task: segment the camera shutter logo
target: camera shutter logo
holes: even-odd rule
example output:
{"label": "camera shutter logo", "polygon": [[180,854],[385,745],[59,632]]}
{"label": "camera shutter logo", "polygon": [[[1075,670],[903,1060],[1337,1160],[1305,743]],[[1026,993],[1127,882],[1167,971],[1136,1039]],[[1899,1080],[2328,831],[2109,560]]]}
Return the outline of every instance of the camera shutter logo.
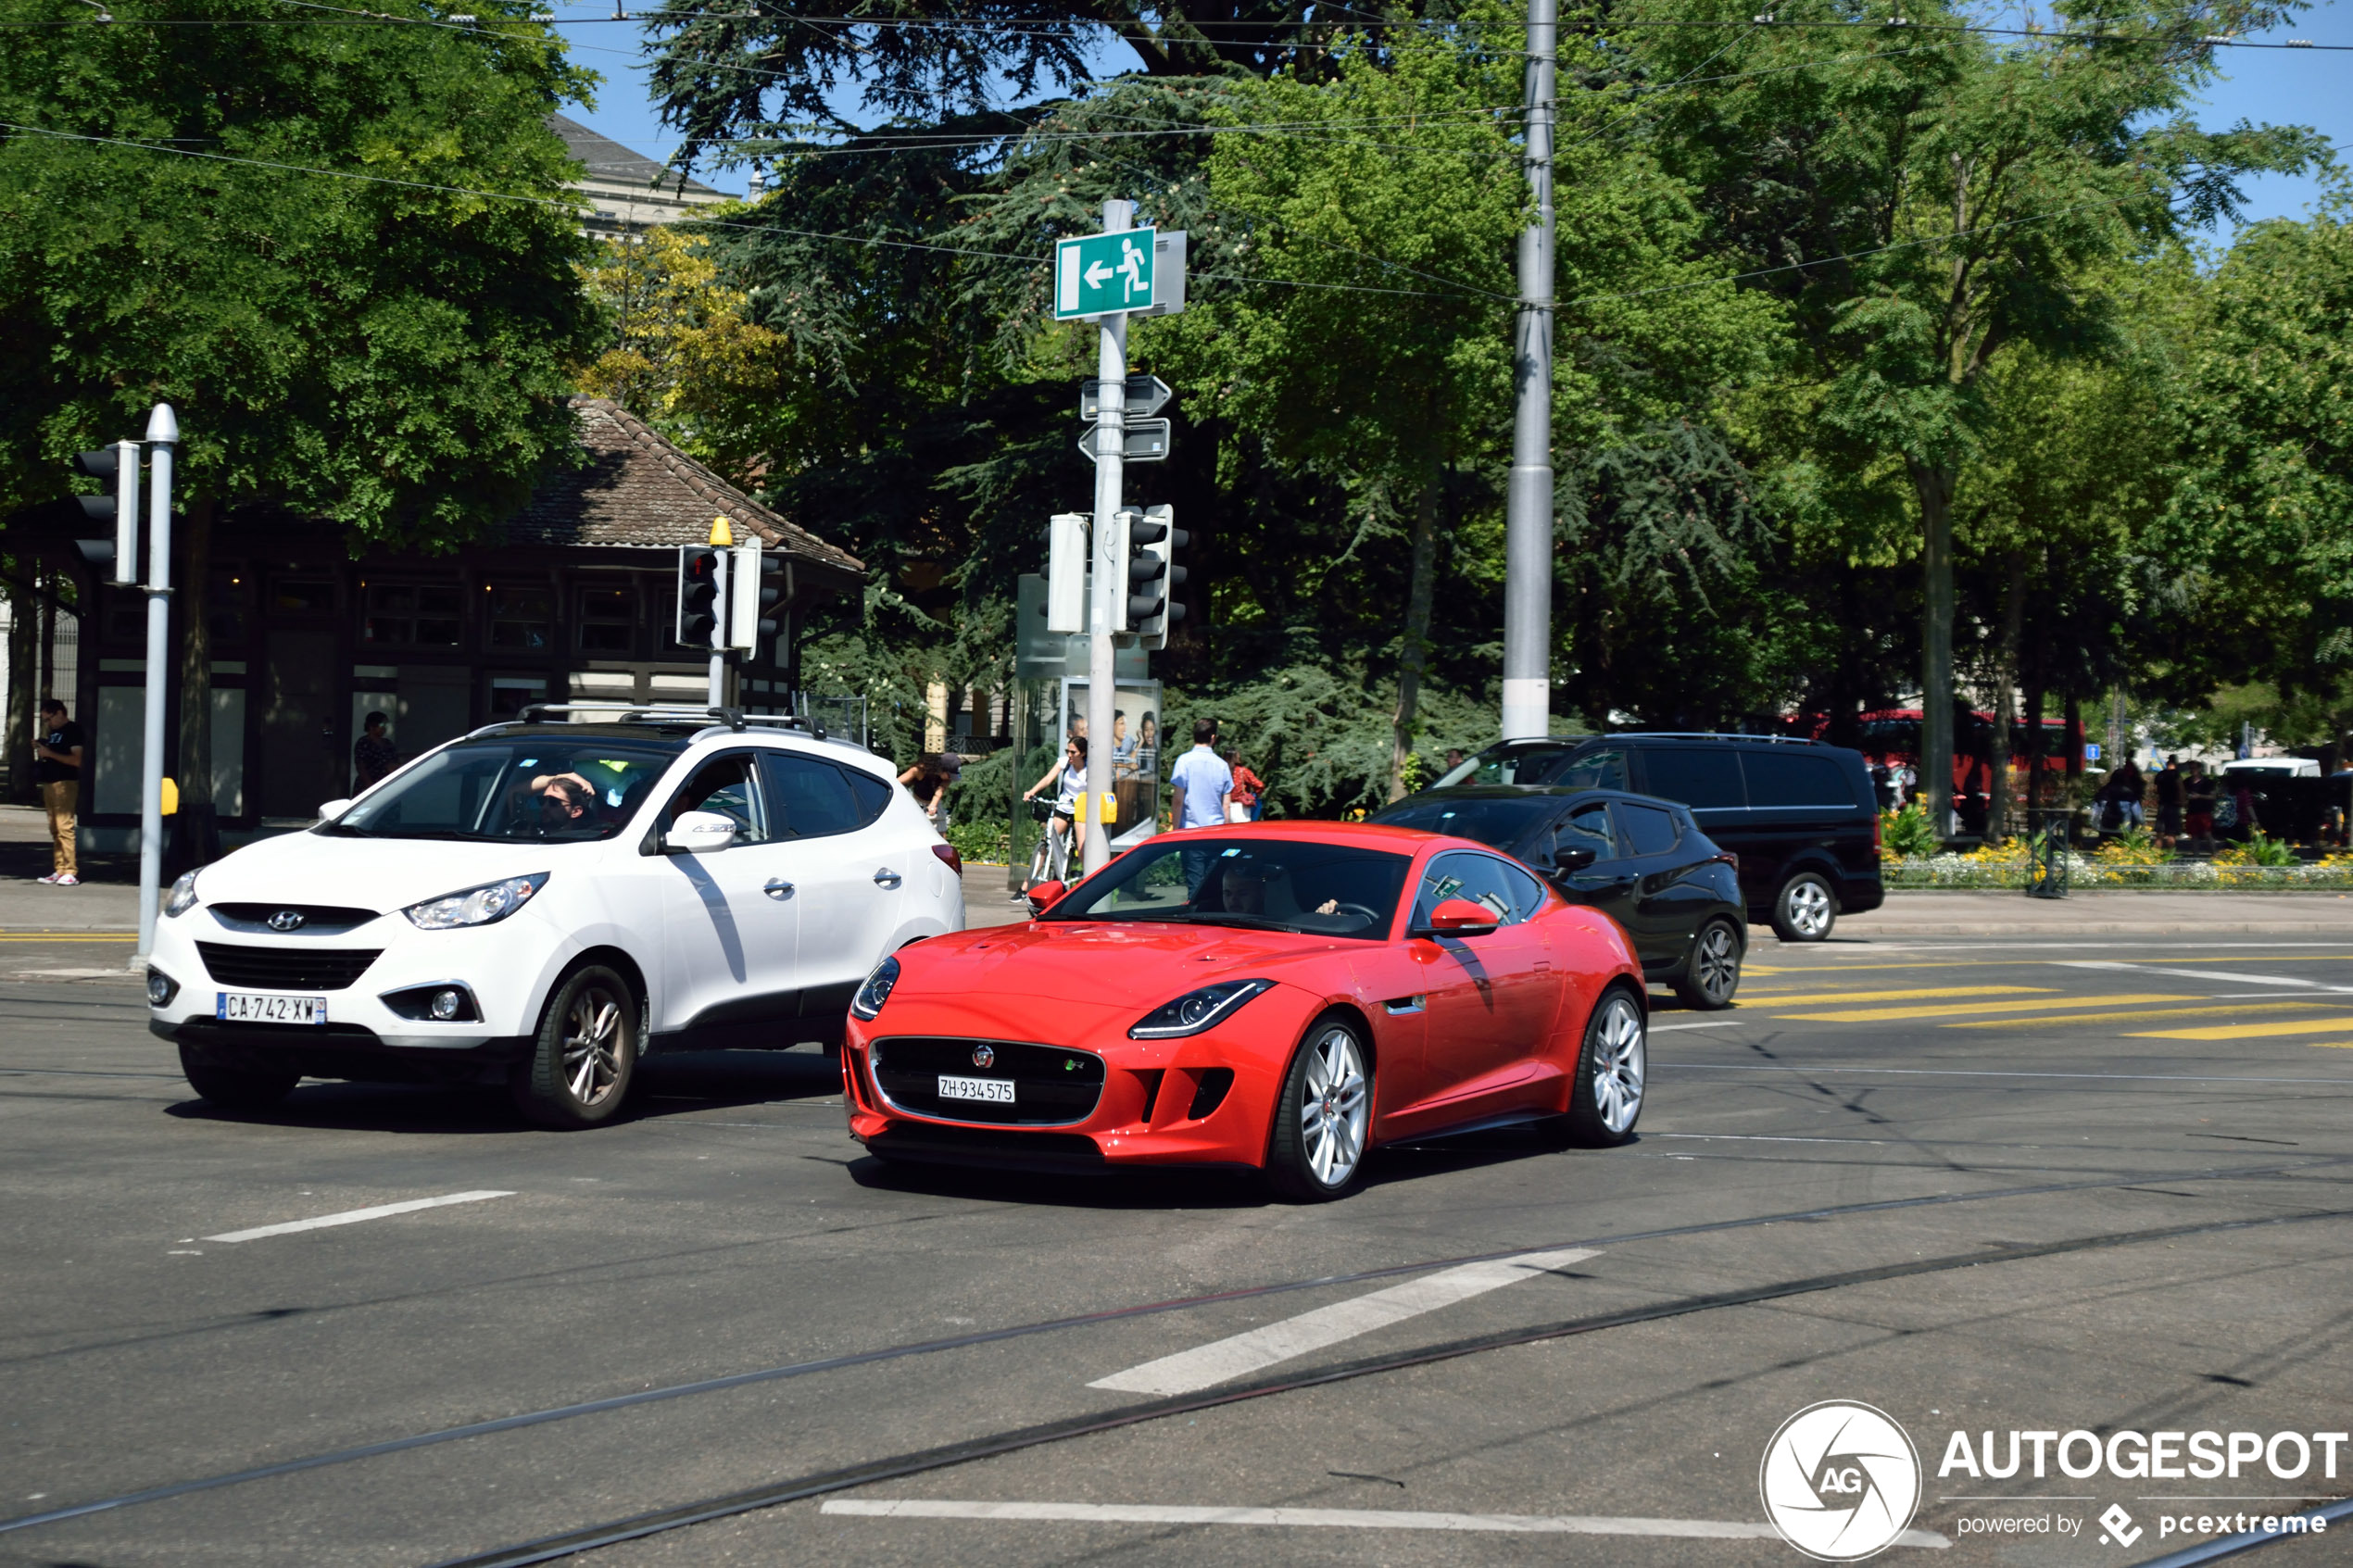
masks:
{"label": "camera shutter logo", "polygon": [[1894,1542],[1908,1526],[1921,1497],[1921,1465],[1908,1436],[1891,1417],[1870,1406],[1843,1401],[1825,1401],[1804,1409],[1783,1424],[1768,1445],[1760,1470],[1760,1494],[1769,1520],[1787,1542],[1806,1555],[1824,1562],[1851,1562],[1874,1555]]}

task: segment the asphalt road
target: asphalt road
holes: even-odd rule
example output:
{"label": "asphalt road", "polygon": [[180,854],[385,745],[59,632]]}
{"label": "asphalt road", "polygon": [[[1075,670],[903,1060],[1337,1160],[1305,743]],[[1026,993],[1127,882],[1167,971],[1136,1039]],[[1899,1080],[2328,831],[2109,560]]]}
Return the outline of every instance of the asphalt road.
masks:
{"label": "asphalt road", "polygon": [[[1643,1136],[1624,1149],[1551,1154],[1510,1132],[1378,1154],[1358,1196],[1319,1209],[1272,1205],[1238,1179],[1149,1176],[1092,1182],[881,1171],[847,1140],[834,1070],[815,1053],[657,1060],[631,1120],[585,1135],[526,1130],[500,1096],[311,1083],[266,1117],[219,1116],[191,1098],[108,945],[9,937],[0,1034],[0,1564],[423,1564],[464,1561],[642,1514],[668,1525],[735,1493],[804,1496],[598,1549],[578,1561],[635,1564],[1330,1562],[1779,1565],[1804,1560],[1760,1530],[1759,1457],[1788,1416],[1822,1399],[1869,1402],[1906,1429],[1925,1466],[1915,1539],[1884,1560],[1944,1564],[2138,1563],[2185,1543],[2158,1525],[2168,1511],[2285,1510],[2353,1494],[2353,1451],[2285,1481],[2254,1464],[2233,1482],[1938,1474],[1952,1430],[2341,1432],[2353,1424],[2353,939],[2055,936],[2020,942],[1927,937],[1756,949],[1739,1010],[1695,1016],[1657,999]],[[2261,1568],[2353,1561],[2353,1519],[2334,1537],[2256,1552]],[[353,1223],[232,1238],[327,1215],[457,1198]],[[2053,1533],[1987,1537],[1971,1522],[2049,1520]],[[1165,1509],[1304,1510],[1201,1524]],[[2102,1541],[2109,1504],[2132,1515],[2133,1546]],[[1556,1254],[1527,1268],[1464,1261],[1523,1251]]]}

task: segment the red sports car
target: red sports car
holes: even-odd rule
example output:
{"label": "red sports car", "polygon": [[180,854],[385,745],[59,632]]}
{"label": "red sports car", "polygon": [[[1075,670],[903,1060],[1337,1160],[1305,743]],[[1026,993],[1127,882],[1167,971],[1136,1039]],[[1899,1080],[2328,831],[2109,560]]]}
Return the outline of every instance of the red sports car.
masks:
{"label": "red sports car", "polygon": [[1608,917],[1566,902],[1520,865],[1468,840],[1366,824],[1303,823],[1209,828],[1155,837],[1074,887],[1040,886],[1032,922],[931,937],[884,960],[855,997],[843,1060],[851,1133],[877,1158],[1061,1169],[1150,1164],[1255,1168],[1285,1197],[1315,1201],[1347,1193],[1375,1144],[1527,1122],[1558,1143],[1608,1146],[1629,1138],[1642,1105],[1647,1009],[1640,965]]}

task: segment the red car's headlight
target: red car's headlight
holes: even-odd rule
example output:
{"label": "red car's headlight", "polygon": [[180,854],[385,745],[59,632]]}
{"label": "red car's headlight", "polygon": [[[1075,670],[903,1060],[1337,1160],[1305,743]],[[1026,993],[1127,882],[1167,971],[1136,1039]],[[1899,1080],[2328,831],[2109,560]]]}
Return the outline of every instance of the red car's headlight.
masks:
{"label": "red car's headlight", "polygon": [[1129,1029],[1128,1037],[1138,1039],[1182,1037],[1202,1033],[1232,1014],[1254,997],[1273,987],[1274,982],[1264,978],[1225,982],[1193,990],[1151,1011]]}

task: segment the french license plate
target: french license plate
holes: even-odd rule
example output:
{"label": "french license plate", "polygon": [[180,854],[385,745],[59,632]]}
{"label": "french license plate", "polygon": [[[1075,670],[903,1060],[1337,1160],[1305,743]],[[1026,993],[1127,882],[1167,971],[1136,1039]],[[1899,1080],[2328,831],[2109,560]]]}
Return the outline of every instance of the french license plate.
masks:
{"label": "french license plate", "polygon": [[217,994],[216,1018],[227,1022],[323,1025],[329,1021],[325,997],[225,991]]}
{"label": "french license plate", "polygon": [[1013,1081],[943,1075],[938,1076],[937,1094],[942,1098],[948,1098],[1011,1104],[1015,1101],[1015,1086]]}

